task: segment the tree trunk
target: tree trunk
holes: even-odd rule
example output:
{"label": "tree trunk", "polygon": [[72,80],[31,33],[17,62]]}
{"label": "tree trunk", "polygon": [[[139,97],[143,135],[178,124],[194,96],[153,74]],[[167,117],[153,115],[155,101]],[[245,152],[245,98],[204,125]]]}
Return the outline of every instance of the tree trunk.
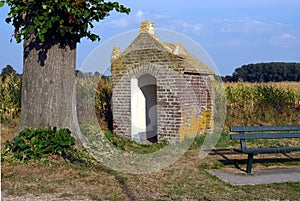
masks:
{"label": "tree trunk", "polygon": [[21,120],[20,118],[19,131],[29,127],[32,128],[44,128],[48,126],[60,128],[67,128],[72,132],[72,136],[75,137],[77,146],[81,148],[81,144],[84,139],[80,131],[77,119],[76,106],[75,70],[76,62],[76,45],[72,48],[69,46],[60,49],[59,44],[52,42],[40,44],[36,42],[35,38],[31,37],[30,39],[24,41],[24,49],[22,85]]}

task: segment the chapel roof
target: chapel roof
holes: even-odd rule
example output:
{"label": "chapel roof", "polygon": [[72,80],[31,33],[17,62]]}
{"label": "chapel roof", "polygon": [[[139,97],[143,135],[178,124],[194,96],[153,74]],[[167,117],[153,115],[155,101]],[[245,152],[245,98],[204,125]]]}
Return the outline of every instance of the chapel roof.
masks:
{"label": "chapel roof", "polygon": [[175,44],[161,41],[154,33],[154,23],[149,21],[142,21],[140,27],[140,33],[126,49],[122,53],[117,46],[113,50],[111,58],[112,62],[117,58],[128,54],[133,51],[148,49],[154,49],[167,52],[169,53],[183,58],[185,63],[184,68],[184,73],[207,74],[214,74],[213,70],[211,69],[201,61],[183,46],[179,43]]}

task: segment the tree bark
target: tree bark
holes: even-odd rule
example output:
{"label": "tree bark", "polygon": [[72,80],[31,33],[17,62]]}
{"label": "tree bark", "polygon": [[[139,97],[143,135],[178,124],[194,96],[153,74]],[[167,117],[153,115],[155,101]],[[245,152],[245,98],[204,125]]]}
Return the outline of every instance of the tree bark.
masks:
{"label": "tree bark", "polygon": [[62,49],[58,44],[51,41],[41,44],[36,42],[35,38],[32,37],[27,40],[24,40],[24,52],[23,65],[22,88],[21,117],[19,127],[19,131],[29,127],[32,128],[44,128],[48,126],[60,128],[67,128],[71,131],[72,135],[76,140],[76,145],[80,148],[84,138],[81,134],[77,120],[76,103],[75,73],[76,59],[76,45],[73,47],[68,46]]}

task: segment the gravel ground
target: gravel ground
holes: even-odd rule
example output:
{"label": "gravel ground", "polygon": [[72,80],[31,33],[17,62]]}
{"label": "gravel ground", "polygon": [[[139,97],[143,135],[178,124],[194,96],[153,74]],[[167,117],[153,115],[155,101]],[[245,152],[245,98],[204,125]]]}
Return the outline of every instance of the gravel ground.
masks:
{"label": "gravel ground", "polygon": [[60,198],[61,194],[42,194],[38,196],[32,194],[28,194],[21,196],[9,196],[11,195],[6,196],[5,193],[1,192],[1,200],[4,201],[91,201],[91,199],[81,197],[77,196],[73,197],[61,197]]}

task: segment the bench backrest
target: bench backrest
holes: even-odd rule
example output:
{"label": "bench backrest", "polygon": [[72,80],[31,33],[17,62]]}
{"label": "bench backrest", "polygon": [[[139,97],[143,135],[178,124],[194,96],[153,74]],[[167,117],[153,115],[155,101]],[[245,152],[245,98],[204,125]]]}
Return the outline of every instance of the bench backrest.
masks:
{"label": "bench backrest", "polygon": [[231,126],[230,129],[231,132],[251,132],[268,131],[300,131],[300,126]]}
{"label": "bench backrest", "polygon": [[247,139],[274,139],[291,138],[300,138],[300,132],[297,132],[293,133],[269,133],[251,134],[234,134],[230,135],[230,137],[232,140]]}
{"label": "bench backrest", "polygon": [[[231,140],[250,139],[271,139],[292,138],[300,138],[300,132],[296,132],[296,131],[300,131],[300,126],[234,126],[230,127],[230,132],[239,132],[239,134],[234,134],[230,135]],[[253,132],[250,134],[245,134],[245,132]]]}

